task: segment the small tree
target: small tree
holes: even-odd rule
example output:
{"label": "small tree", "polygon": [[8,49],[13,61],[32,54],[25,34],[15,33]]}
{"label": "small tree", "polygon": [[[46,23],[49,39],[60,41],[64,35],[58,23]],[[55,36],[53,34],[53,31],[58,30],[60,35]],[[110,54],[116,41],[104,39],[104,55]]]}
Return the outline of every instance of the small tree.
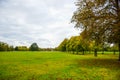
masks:
{"label": "small tree", "polygon": [[38,43],[32,43],[32,44],[29,49],[31,51],[38,51],[39,49],[38,45],[36,44]]}

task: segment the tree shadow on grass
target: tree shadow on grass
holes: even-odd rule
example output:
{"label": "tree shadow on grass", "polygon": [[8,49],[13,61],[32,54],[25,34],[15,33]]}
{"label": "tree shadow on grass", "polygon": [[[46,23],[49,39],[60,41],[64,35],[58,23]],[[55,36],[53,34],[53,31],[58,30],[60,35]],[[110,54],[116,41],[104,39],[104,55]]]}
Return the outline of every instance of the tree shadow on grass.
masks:
{"label": "tree shadow on grass", "polygon": [[116,59],[89,59],[83,60],[85,59],[82,60],[81,58],[80,60],[76,60],[78,64],[78,65],[82,65],[84,67],[90,66],[93,67],[100,67],[107,68],[111,69],[116,68],[120,69],[120,61],[119,61]]}
{"label": "tree shadow on grass", "polygon": [[80,59],[76,60],[78,67],[90,68],[90,69],[94,68],[98,69],[97,68],[101,69],[99,68],[105,68],[110,70],[111,71],[116,71],[115,77],[116,75],[116,80],[119,80],[120,78],[120,61],[119,61],[116,59],[101,59],[97,58],[95,59]]}

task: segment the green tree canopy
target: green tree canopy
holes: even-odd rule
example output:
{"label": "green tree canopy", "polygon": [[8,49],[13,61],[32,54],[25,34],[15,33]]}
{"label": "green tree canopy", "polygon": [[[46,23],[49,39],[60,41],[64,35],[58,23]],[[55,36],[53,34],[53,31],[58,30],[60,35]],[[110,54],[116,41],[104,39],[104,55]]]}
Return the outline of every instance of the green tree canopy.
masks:
{"label": "green tree canopy", "polygon": [[36,44],[38,43],[32,43],[29,49],[31,51],[38,51],[39,49],[38,45]]}
{"label": "green tree canopy", "polygon": [[66,37],[60,44],[58,47],[58,50],[62,51],[66,51],[66,47],[68,40]]}

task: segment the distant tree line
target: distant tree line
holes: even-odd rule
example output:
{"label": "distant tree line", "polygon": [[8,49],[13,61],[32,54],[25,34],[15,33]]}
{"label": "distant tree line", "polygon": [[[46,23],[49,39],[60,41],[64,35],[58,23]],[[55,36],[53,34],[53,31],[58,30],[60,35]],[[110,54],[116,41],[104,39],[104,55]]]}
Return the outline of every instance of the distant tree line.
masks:
{"label": "distant tree line", "polygon": [[28,51],[30,50],[26,47],[28,46],[16,46],[15,49],[15,51]]}
{"label": "distant tree line", "polygon": [[53,51],[55,49],[53,48],[41,48],[36,44],[38,43],[32,43],[30,47],[29,48],[26,46],[18,46],[14,47],[4,42],[1,42],[0,40],[0,51]]}

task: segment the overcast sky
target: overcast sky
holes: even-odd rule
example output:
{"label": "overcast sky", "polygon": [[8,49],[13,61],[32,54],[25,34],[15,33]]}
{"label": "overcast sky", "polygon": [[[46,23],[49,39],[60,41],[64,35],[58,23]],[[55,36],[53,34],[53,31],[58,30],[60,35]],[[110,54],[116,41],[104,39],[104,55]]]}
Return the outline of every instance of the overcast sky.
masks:
{"label": "overcast sky", "polygon": [[0,0],[0,41],[7,42],[8,44],[16,46],[17,45],[21,46],[22,45],[30,46],[33,42],[36,42],[39,46],[44,48],[47,47],[55,47],[59,45],[62,40],[64,40],[64,38],[69,38],[72,36],[79,35],[79,31],[80,32],[78,29],[74,28],[74,24],[70,23],[70,20],[73,14],[73,13],[76,9],[74,2],[77,0]]}

